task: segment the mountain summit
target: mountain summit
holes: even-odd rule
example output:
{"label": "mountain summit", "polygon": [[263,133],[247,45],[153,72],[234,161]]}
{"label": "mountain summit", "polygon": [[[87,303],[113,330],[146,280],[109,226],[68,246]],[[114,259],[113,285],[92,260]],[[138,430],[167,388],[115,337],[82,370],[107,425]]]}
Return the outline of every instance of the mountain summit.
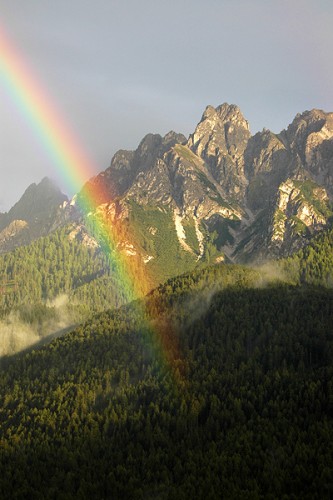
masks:
{"label": "mountain summit", "polygon": [[[207,106],[198,125],[188,139],[173,132],[164,137],[150,134],[143,139],[136,151],[120,151],[114,156],[108,169],[88,182],[100,184],[104,194],[100,201],[110,223],[119,225],[124,220],[130,225],[140,225],[140,241],[133,241],[132,253],[153,268],[160,258],[158,235],[162,235],[166,245],[171,244],[179,262],[186,266],[199,260],[218,261],[226,259],[236,262],[260,260],[285,255],[302,246],[318,231],[326,227],[332,214],[331,203],[333,192],[333,114],[318,110],[307,111],[296,116],[292,123],[278,135],[266,129],[251,136],[249,124],[237,105],[225,103],[217,107]],[[164,213],[163,227],[159,226],[157,213]]]}
{"label": "mountain summit", "polygon": [[38,184],[32,183],[26,190],[18,202],[6,213],[0,215],[0,251],[7,251],[19,245],[26,244],[35,239],[48,233],[55,228],[55,223],[57,212],[63,204],[68,199],[53,182],[53,181],[46,177]]}
{"label": "mountain summit", "polygon": [[194,153],[205,161],[211,173],[221,186],[229,193],[237,198],[241,199],[244,195],[246,186],[246,181],[244,173],[244,154],[250,135],[249,124],[242,114],[238,106],[225,103],[215,108],[208,106],[194,132],[189,139],[187,145]]}
{"label": "mountain summit", "polygon": [[[299,114],[286,129],[277,135],[266,129],[251,136],[249,124],[237,105],[225,103],[217,107],[207,106],[198,124],[188,139],[181,134],[171,131],[163,137],[158,134],[147,134],[135,151],[120,150],[114,155],[108,168],[88,181],[77,198],[93,191],[98,208],[80,221],[80,228],[89,219],[88,227],[94,227],[94,219],[112,226],[118,237],[116,244],[120,252],[156,277],[156,282],[192,268],[198,263],[227,261],[236,262],[264,261],[269,258],[287,255],[304,245],[319,231],[327,227],[332,217],[333,177],[333,114],[316,109]],[[65,197],[45,179],[41,184],[30,186],[18,204],[7,214],[0,216],[1,230],[24,233],[28,224],[33,235],[45,234],[61,224],[77,220],[78,214],[72,204],[64,203]],[[2,232],[1,251],[9,247]],[[21,241],[15,236],[11,243]]]}

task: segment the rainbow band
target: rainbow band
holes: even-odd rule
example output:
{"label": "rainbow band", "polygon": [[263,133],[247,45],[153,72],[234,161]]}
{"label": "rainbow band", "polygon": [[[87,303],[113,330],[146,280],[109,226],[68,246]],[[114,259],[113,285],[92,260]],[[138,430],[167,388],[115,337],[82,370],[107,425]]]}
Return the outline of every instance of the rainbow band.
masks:
{"label": "rainbow band", "polygon": [[4,33],[0,29],[0,72],[2,80],[10,97],[25,118],[52,160],[57,166],[66,183],[77,193],[81,187],[83,179],[88,179],[93,176],[94,171],[92,163],[76,140],[65,122],[59,115],[54,107],[50,98],[32,75]]}
{"label": "rainbow band", "polygon": [[[7,37],[0,30],[0,76],[11,99],[24,117],[41,144],[46,151],[52,162],[60,173],[69,189],[78,192],[85,181],[93,176],[97,169],[53,105],[51,99],[33,76]],[[91,184],[88,194],[80,196],[80,207],[84,213],[92,212],[96,208],[99,195],[98,188]],[[116,247],[117,237],[113,234],[112,227],[100,218],[98,225],[99,232],[103,238],[111,242],[112,247]],[[120,253],[117,256],[118,263],[117,268],[122,273],[121,280],[126,291],[131,289],[126,272],[124,259]],[[132,290],[127,298],[137,298],[139,291]]]}
{"label": "rainbow band", "polygon": [[[28,69],[18,52],[0,27],[0,78],[16,108],[20,111],[46,151],[55,167],[60,173],[69,189],[79,192],[85,182],[93,176],[97,169],[55,108],[50,98]],[[107,220],[105,215],[101,215],[97,219],[98,231],[104,241],[108,241],[114,257],[117,275],[129,300],[138,298],[142,295],[140,287],[130,260],[119,251],[118,246],[121,241],[117,236],[117,229]],[[164,335],[162,331],[166,331],[166,326],[156,325],[152,329],[152,343],[167,364],[171,366],[174,360],[179,358],[177,347],[168,340],[169,335]],[[84,213],[96,211],[101,194],[97,185],[90,184],[89,190],[80,192],[80,206]],[[150,331],[152,325],[147,325]]]}

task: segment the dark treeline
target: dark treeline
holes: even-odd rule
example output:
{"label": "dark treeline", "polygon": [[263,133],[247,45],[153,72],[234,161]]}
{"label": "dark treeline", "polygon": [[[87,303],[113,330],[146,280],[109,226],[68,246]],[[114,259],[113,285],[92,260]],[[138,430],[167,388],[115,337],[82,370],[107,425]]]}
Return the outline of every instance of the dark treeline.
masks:
{"label": "dark treeline", "polygon": [[237,278],[228,288],[215,287],[224,272],[224,282],[231,279],[231,267],[215,267],[168,282],[146,299],[100,315],[71,333],[40,350],[4,361],[0,375],[0,433],[1,459],[0,498],[134,498],[259,498],[330,498],[333,494],[333,357],[332,332],[333,291],[311,287],[278,286],[259,289],[249,289],[250,273],[237,268]]}
{"label": "dark treeline", "polygon": [[[40,350],[2,359],[0,366],[0,498],[68,499],[75,498],[227,498],[303,498],[331,498],[333,494],[333,361],[332,333],[333,305],[332,275],[333,265],[333,231],[321,235],[295,255],[271,265],[272,269],[252,269],[239,266],[218,265],[194,271],[169,280],[142,300],[96,315],[85,324]],[[41,324],[55,313],[46,303],[62,293],[68,294],[70,307],[80,307],[79,314],[121,306],[129,295],[116,278],[111,257],[68,238],[68,228],[0,257],[1,276],[19,283],[18,289],[3,297],[2,313],[19,307],[22,321]]]}

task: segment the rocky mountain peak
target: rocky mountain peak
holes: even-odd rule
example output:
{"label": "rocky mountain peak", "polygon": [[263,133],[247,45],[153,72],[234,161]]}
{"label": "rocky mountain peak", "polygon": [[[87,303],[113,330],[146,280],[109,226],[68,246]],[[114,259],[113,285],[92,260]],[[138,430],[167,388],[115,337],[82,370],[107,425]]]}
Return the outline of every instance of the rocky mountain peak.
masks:
{"label": "rocky mountain peak", "polygon": [[217,113],[216,109],[211,105],[207,105],[203,113],[201,118],[200,123],[208,119],[213,119],[216,117]]}
{"label": "rocky mountain peak", "polygon": [[224,103],[214,108],[213,106],[209,105],[206,107],[199,124],[209,119],[212,124],[219,121],[224,124],[233,123],[237,124],[249,130],[249,126],[248,122],[244,117],[239,107],[233,104]]}
{"label": "rocky mountain peak", "polygon": [[47,234],[54,225],[57,218],[57,213],[64,202],[68,202],[67,196],[62,193],[58,186],[46,176],[39,184],[32,183],[26,190],[18,202],[5,214],[0,218],[0,253],[10,250],[16,246],[29,243],[31,241],[43,235]]}
{"label": "rocky mountain peak", "polygon": [[292,123],[288,126],[287,130],[282,132],[281,136],[286,138],[291,148],[295,150],[299,153],[303,160],[305,159],[305,151],[308,138],[316,139],[315,141],[311,140],[311,146],[315,145],[314,142],[321,142],[325,140],[333,138],[333,113],[326,113],[323,111],[318,109],[314,109],[310,111],[306,111],[301,114],[297,114]]}
{"label": "rocky mountain peak", "polygon": [[[102,204],[112,201],[116,198],[121,197],[131,188],[131,192],[135,191],[135,186],[141,185],[143,175],[147,175],[151,177],[149,173],[167,152],[176,144],[186,142],[185,135],[170,131],[163,137],[159,134],[155,134],[149,133],[143,138],[135,151],[119,150],[113,157],[110,165],[107,169],[88,181],[84,187],[86,193],[93,189],[94,197],[98,204]],[[136,182],[139,176],[140,178],[139,182]]]}
{"label": "rocky mountain peak", "polygon": [[299,125],[300,124],[304,124],[309,127],[314,124],[319,124],[320,122],[324,122],[328,120],[333,118],[333,113],[328,113],[320,109],[315,108],[311,110],[307,110],[302,113],[298,113],[291,124],[288,128],[289,129]]}
{"label": "rocky mountain peak", "polygon": [[314,180],[320,184],[324,184],[330,193],[333,194],[333,112],[327,113],[318,109],[314,109],[297,115],[293,121],[286,130],[281,132],[280,136],[291,152],[296,161],[296,164],[309,173]]}
{"label": "rocky mountain peak", "polygon": [[160,148],[163,139],[160,134],[155,134],[149,133],[143,138],[138,147],[135,153],[142,163],[151,164],[151,156],[154,155],[155,151]]}
{"label": "rocky mountain peak", "polygon": [[216,111],[221,120],[226,124],[232,124],[236,126],[241,127],[249,131],[249,126],[248,122],[244,117],[240,109],[237,105],[225,103],[216,108]]}
{"label": "rocky mountain peak", "polygon": [[210,172],[219,184],[223,185],[230,194],[237,198],[243,194],[246,186],[246,179],[244,173],[244,160],[243,156],[250,136],[249,126],[238,106],[231,104],[224,103],[216,108],[209,106],[205,109],[201,119],[194,132],[189,138],[187,145],[194,153],[203,159],[206,163]]}
{"label": "rocky mountain peak", "polygon": [[247,201],[252,209],[257,210],[264,207],[288,170],[291,162],[290,156],[283,142],[277,135],[266,129],[257,133],[249,139],[244,155],[245,167],[245,173],[248,180],[247,197]]}
{"label": "rocky mountain peak", "polygon": [[176,144],[186,142],[186,137],[182,134],[178,134],[174,131],[170,131],[163,137],[158,134],[147,134],[139,145],[134,155],[134,164],[136,172],[142,171],[146,171],[152,168],[158,158],[162,158],[164,154]]}
{"label": "rocky mountain peak", "polygon": [[10,222],[16,220],[24,220],[28,222],[32,222],[39,218],[44,219],[45,214],[60,206],[64,201],[68,201],[68,199],[55,184],[53,181],[46,177],[38,184],[32,183],[26,190],[20,199],[10,210],[7,215]]}
{"label": "rocky mountain peak", "polygon": [[176,144],[181,144],[186,143],[187,139],[184,135],[180,133],[176,133],[175,131],[171,130],[163,137],[163,143],[166,147],[170,145],[170,147],[174,146]]}
{"label": "rocky mountain peak", "polygon": [[250,135],[248,122],[243,116],[238,106],[225,103],[215,108],[211,106],[207,106],[202,116],[201,120],[197,126],[194,133],[189,137],[188,143],[188,147],[198,155],[206,158],[220,154],[229,155],[233,157],[238,157],[243,153]]}

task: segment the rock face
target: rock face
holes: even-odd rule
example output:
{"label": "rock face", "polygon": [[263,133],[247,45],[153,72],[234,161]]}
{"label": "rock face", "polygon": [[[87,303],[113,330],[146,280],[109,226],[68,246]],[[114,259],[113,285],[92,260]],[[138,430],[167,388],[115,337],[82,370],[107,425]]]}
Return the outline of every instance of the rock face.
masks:
{"label": "rock face", "polygon": [[333,193],[333,113],[326,113],[320,110],[305,111],[302,115],[297,115],[293,122],[287,129],[281,133],[281,137],[286,139],[293,154],[293,156],[298,157],[302,166],[318,184],[323,185],[329,191],[331,196]]}
{"label": "rock face", "polygon": [[[247,121],[237,106],[225,103],[215,108],[208,105],[194,131],[187,140],[182,134],[170,132],[163,137],[157,134],[147,134],[135,151],[117,151],[108,168],[88,181],[70,204],[65,197],[42,181],[42,186],[31,186],[17,205],[9,213],[0,215],[0,241],[7,249],[13,232],[21,235],[16,241],[22,241],[23,236],[32,232],[34,221],[42,227],[37,234],[42,234],[70,221],[77,220],[78,228],[73,234],[84,242],[82,224],[74,203],[88,193],[95,199],[98,208],[86,216],[93,226],[94,217],[113,230],[116,247],[129,258],[155,272],[159,268],[169,269],[161,279],[194,266],[196,262],[255,261],[288,254],[303,245],[319,231],[326,227],[332,216],[333,178],[333,114],[318,110],[307,111],[297,116],[287,128],[277,135],[266,129],[252,136]],[[9,226],[15,221],[24,221],[24,228],[20,222]],[[41,210],[45,205],[49,206],[49,211]]]}
{"label": "rock face", "polygon": [[292,162],[292,158],[288,150],[279,137],[268,130],[264,130],[263,132],[259,132],[249,139],[246,149],[244,152],[245,174],[248,181],[248,186],[245,201],[251,210],[257,211],[266,208],[271,202],[275,195],[279,185],[288,174]]}
{"label": "rock face", "polygon": [[143,139],[136,151],[120,151],[114,156],[108,169],[89,181],[85,189],[95,185],[101,194],[99,213],[103,212],[112,225],[134,224],[133,218],[141,224],[141,242],[134,241],[132,252],[148,265],[155,265],[159,257],[152,249],[158,234],[163,232],[161,227],[149,223],[153,210],[168,214],[170,227],[182,252],[194,261],[201,259],[218,262],[226,258],[232,261],[250,261],[285,255],[303,245],[318,231],[326,226],[332,214],[331,203],[333,192],[333,114],[317,110],[307,111],[297,116],[289,127],[277,135],[266,129],[251,136],[248,123],[237,106],[224,103],[216,108],[207,106],[198,125],[187,141],[183,135],[171,132],[164,137],[150,134]]}
{"label": "rock face", "polygon": [[246,229],[234,251],[233,258],[237,260],[253,260],[286,255],[302,246],[317,232],[327,225],[332,215],[333,133],[333,114],[317,110],[312,110],[296,116],[291,125],[277,136],[266,129],[250,138],[244,154],[245,172],[248,182],[247,192],[243,203],[255,214],[255,219],[251,227]]}
{"label": "rock face", "polygon": [[208,168],[213,176],[228,194],[240,200],[244,197],[245,189],[247,184],[244,171],[244,152],[251,134],[250,133],[248,123],[237,106],[225,103],[215,109],[211,106],[207,107],[195,131],[190,137],[187,144],[192,151],[206,162]]}
{"label": "rock face", "polygon": [[135,151],[129,151],[121,150],[116,153],[111,161],[110,167],[87,182],[83,189],[86,193],[94,189],[94,200],[97,197],[99,204],[106,203],[115,198],[123,196],[136,180],[137,176],[146,174],[152,169],[158,159],[163,157],[164,153],[176,144],[185,142],[186,138],[181,134],[171,131],[162,138],[159,134],[149,134],[145,136]]}
{"label": "rock face", "polygon": [[46,235],[64,222],[62,215],[57,224],[57,218],[61,211],[61,207],[69,200],[50,179],[45,178],[38,184],[31,184],[17,203],[5,214],[1,214],[0,223],[0,252],[10,251],[17,246],[29,243],[38,237]]}

